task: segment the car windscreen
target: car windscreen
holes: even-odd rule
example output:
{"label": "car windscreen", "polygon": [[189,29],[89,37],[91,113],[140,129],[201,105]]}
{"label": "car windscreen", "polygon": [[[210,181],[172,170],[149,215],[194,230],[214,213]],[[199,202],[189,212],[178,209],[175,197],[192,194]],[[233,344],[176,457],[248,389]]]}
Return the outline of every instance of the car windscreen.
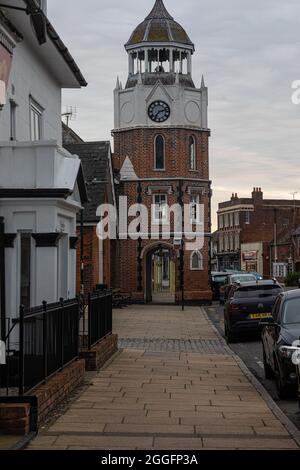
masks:
{"label": "car windscreen", "polygon": [[216,283],[220,284],[224,284],[227,279],[227,276],[214,276],[213,278],[213,282]]}
{"label": "car windscreen", "polygon": [[300,325],[300,297],[298,298],[291,299],[287,300],[284,304],[283,313],[283,324],[288,325]]}
{"label": "car windscreen", "polygon": [[235,276],[231,276],[231,278],[230,278],[232,283],[239,282],[249,282],[256,281],[256,279],[254,275],[248,275],[250,276],[244,275],[233,275]]}
{"label": "car windscreen", "polygon": [[277,296],[282,290],[280,287],[271,285],[269,286],[248,286],[242,287],[236,290],[235,293],[234,297],[237,298],[259,298]]}

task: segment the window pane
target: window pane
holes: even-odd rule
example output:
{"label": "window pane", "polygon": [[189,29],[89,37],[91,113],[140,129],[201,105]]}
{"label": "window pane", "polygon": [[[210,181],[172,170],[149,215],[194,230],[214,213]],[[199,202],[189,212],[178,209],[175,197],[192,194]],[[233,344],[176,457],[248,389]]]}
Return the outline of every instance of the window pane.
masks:
{"label": "window pane", "polygon": [[195,170],[196,168],[196,162],[195,145],[195,141],[193,137],[190,137],[189,140],[189,150],[190,168],[191,170]]}
{"label": "window pane", "polygon": [[165,167],[165,147],[164,138],[160,135],[156,137],[155,142],[155,168],[163,170]]}
{"label": "window pane", "polygon": [[193,195],[191,196],[190,209],[190,217],[192,222],[199,222],[199,217],[200,219],[199,212],[199,196],[197,195]]}
{"label": "window pane", "polygon": [[41,139],[42,121],[42,112],[43,114],[42,108],[41,108],[36,104],[32,102],[31,101],[30,110],[30,116],[31,136],[31,140],[35,141]]}
{"label": "window pane", "polygon": [[154,205],[155,203],[154,212],[154,216],[155,220],[166,220],[167,216],[167,197],[164,193],[159,195],[155,195],[154,198]]}
{"label": "window pane", "polygon": [[10,103],[10,137],[12,141],[16,140],[16,105],[12,100]]}
{"label": "window pane", "polygon": [[202,261],[202,256],[199,252],[195,252],[192,254],[191,261],[191,269],[194,270],[200,270],[203,268]]}

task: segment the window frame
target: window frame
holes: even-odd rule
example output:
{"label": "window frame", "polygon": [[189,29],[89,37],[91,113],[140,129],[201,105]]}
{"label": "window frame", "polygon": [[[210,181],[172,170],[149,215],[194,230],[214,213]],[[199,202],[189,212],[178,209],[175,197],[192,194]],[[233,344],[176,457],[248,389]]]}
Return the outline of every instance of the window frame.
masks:
{"label": "window frame", "polygon": [[[168,221],[168,198],[167,194],[163,193],[155,193],[157,194],[153,194],[152,207],[152,220],[154,224],[167,223]],[[157,197],[161,198],[164,197],[165,199],[165,213],[163,217],[159,217],[159,218],[156,217],[157,213],[161,212],[162,214],[163,210],[157,210],[158,202],[157,204],[156,200]],[[162,205],[160,202],[159,204],[160,208]]]}
{"label": "window frame", "polygon": [[[154,138],[154,170],[157,171],[165,171],[166,169],[166,140],[163,134],[156,134]],[[158,138],[162,138],[163,146],[163,168],[158,168],[157,165],[157,140]]]}
{"label": "window frame", "polygon": [[[204,261],[202,253],[198,250],[194,251],[193,251],[190,257],[190,271],[203,271],[204,269]],[[193,266],[193,262],[194,256],[197,256],[199,262],[197,267],[195,267]]]}
{"label": "window frame", "polygon": [[251,218],[250,211],[248,210],[244,212],[244,221],[245,225],[250,225],[251,223]]}
{"label": "window frame", "polygon": [[[196,144],[196,140],[194,136],[192,135],[190,136],[189,137],[188,147],[189,163],[189,170],[192,171],[197,171],[197,159]],[[192,156],[191,149],[193,148],[193,159]]]}
{"label": "window frame", "polygon": [[234,226],[237,227],[240,225],[240,217],[239,212],[235,212],[234,215]]}
{"label": "window frame", "polygon": [[17,104],[12,98],[10,101],[10,140],[12,141],[16,141],[17,139],[17,115],[16,117],[17,109],[18,105]]}
{"label": "window frame", "polygon": [[[29,120],[30,127],[30,141],[35,142],[37,142],[43,140],[43,125],[44,109],[35,99],[30,96],[29,107],[29,113],[30,121]],[[38,126],[36,129],[36,123],[35,118],[39,119],[38,120]],[[38,127],[38,139],[36,135],[36,130]],[[33,123],[33,119],[34,117],[34,121]]]}
{"label": "window frame", "polygon": [[[192,194],[190,197],[190,220],[192,224],[197,224],[201,223],[200,217],[201,211],[199,210],[200,200],[200,195],[198,194]],[[196,215],[194,218],[193,211],[195,207],[196,209]],[[195,198],[195,202],[191,200]]]}

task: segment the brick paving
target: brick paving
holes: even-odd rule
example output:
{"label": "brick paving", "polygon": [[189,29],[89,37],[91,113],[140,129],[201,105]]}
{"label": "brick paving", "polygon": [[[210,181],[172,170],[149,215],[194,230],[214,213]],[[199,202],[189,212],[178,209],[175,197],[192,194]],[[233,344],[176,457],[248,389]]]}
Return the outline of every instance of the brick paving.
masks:
{"label": "brick paving", "polygon": [[[30,445],[29,449],[102,449],[106,450],[163,449],[185,450],[192,449],[298,449],[297,443],[247,378],[232,353],[217,335],[202,310],[198,308],[190,308],[183,314],[178,307],[134,307],[115,312],[114,329],[121,336],[120,345],[127,346],[108,366],[94,377],[91,384],[56,422],[38,436]],[[193,344],[196,348],[191,351],[186,349]]]}
{"label": "brick paving", "polygon": [[154,339],[144,338],[145,339],[137,338],[130,339],[119,339],[119,348],[124,349],[140,349],[160,352],[169,351],[176,352],[180,351],[185,352],[195,352],[211,354],[233,354],[231,349],[223,344],[218,340],[211,340],[191,339],[187,340],[181,339],[172,339],[158,338]]}

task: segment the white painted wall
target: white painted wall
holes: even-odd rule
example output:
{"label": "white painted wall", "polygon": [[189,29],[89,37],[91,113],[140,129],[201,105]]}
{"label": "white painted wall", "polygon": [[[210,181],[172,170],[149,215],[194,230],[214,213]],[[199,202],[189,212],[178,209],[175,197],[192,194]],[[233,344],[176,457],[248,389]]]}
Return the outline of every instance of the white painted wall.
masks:
{"label": "white painted wall", "polygon": [[[150,127],[165,127],[176,126],[193,127],[199,129],[207,129],[208,125],[208,94],[206,86],[200,89],[186,88],[180,85],[171,85],[165,86],[159,80],[155,86],[151,86],[138,84],[133,88],[122,90],[116,89],[114,93],[115,111],[115,129],[131,128],[137,126]],[[151,120],[148,115],[148,108],[151,103],[157,100],[161,100],[165,102],[170,106],[171,112],[170,118],[165,123],[156,123]]]}
{"label": "white painted wall", "polygon": [[32,306],[40,305],[43,300],[50,302],[58,301],[62,294],[59,281],[60,277],[59,270],[66,275],[67,291],[63,298],[73,298],[76,294],[76,251],[69,248],[69,236],[76,236],[76,213],[79,205],[71,200],[61,201],[46,200],[42,201],[36,200],[0,200],[0,214],[5,217],[5,223],[6,233],[16,233],[17,237],[14,243],[14,248],[6,248],[5,252],[6,260],[6,284],[7,306],[7,316],[13,318],[18,316],[18,310],[20,303],[20,235],[22,231],[34,233],[52,233],[64,227],[65,241],[61,247],[64,251],[61,257],[65,264],[64,266],[58,266],[58,248],[54,247],[44,248],[37,248],[32,237],[31,290],[31,302]]}
{"label": "white painted wall", "polygon": [[16,116],[16,135],[18,141],[30,141],[30,118],[29,105],[30,95],[44,109],[43,118],[43,140],[56,140],[60,146],[62,141],[61,120],[61,89],[59,85],[39,58],[35,56],[30,46],[24,41],[17,44],[14,50],[11,75],[7,89],[7,102],[0,114],[0,142],[6,141],[10,141],[10,109],[9,100],[11,99],[15,101],[17,105]]}

